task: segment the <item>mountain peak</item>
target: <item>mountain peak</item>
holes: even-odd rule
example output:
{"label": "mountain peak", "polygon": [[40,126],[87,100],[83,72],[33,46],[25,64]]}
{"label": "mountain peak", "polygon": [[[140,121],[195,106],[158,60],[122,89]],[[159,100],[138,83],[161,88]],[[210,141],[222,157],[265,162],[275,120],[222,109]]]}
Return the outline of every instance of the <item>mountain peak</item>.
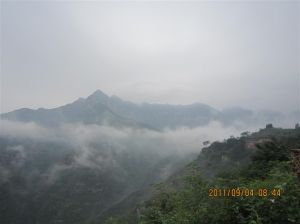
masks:
{"label": "mountain peak", "polygon": [[99,89],[97,89],[97,90],[93,92],[90,96],[107,96],[108,97],[106,94]]}
{"label": "mountain peak", "polygon": [[109,96],[104,93],[100,90],[98,89],[86,98],[87,102],[94,103],[92,104],[97,103],[105,103],[109,100]]}
{"label": "mountain peak", "polygon": [[99,90],[97,90],[87,97],[87,99],[97,99],[99,100],[104,99],[108,99],[109,97],[109,96],[105,94],[105,93],[98,89]]}

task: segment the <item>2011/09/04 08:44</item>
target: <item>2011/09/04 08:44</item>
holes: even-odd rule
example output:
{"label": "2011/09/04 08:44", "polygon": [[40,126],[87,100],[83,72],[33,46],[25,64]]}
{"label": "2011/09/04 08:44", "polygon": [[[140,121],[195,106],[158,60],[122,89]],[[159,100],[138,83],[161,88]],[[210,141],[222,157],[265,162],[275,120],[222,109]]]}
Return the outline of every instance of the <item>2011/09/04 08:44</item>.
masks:
{"label": "2011/09/04 08:44", "polygon": [[230,188],[226,189],[214,188],[210,188],[208,191],[208,196],[211,197],[250,197],[254,196],[263,197],[271,196],[274,197],[279,197],[283,194],[282,189],[276,188],[271,189],[261,188],[256,189],[242,188]]}

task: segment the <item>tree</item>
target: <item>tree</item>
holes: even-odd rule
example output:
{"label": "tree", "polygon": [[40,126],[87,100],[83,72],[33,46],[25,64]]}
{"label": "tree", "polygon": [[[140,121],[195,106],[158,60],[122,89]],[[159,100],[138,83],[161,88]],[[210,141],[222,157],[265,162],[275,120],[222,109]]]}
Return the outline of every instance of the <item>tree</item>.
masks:
{"label": "tree", "polygon": [[205,146],[210,144],[210,141],[204,141],[202,144]]}
{"label": "tree", "polygon": [[242,137],[246,137],[249,136],[250,132],[248,131],[244,131],[246,132],[242,132],[241,135]]}

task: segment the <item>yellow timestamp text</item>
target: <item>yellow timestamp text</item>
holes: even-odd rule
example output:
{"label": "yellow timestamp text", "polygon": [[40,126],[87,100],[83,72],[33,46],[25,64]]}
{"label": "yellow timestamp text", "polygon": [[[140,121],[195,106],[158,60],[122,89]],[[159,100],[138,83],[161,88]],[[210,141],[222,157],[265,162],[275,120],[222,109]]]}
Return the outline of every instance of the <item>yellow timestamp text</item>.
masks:
{"label": "yellow timestamp text", "polygon": [[262,197],[270,197],[268,196],[275,197],[279,197],[281,196],[283,192],[282,189],[276,188],[271,189],[261,188],[256,189],[246,188],[230,188],[226,189],[216,188],[209,188],[208,192],[208,196],[211,197],[255,197],[253,196]]}

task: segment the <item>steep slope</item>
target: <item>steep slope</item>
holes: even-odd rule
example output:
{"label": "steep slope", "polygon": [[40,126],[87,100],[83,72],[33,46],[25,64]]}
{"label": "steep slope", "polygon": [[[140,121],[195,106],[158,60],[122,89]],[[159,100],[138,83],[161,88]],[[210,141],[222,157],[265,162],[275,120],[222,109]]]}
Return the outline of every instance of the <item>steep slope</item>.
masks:
{"label": "steep slope", "polygon": [[[273,187],[277,184],[288,182],[293,174],[290,169],[288,175],[284,173],[286,166],[280,167],[284,164],[277,164],[272,161],[291,160],[290,148],[300,148],[300,129],[267,128],[251,134],[248,133],[238,138],[230,138],[221,142],[214,142],[209,146],[203,149],[197,158],[185,168],[177,170],[172,176],[159,186],[158,191],[154,188],[150,189],[146,192],[137,192],[124,200],[123,202],[112,208],[110,214],[113,218],[107,218],[107,223],[122,224],[128,224],[143,223],[180,223],[186,220],[186,223],[219,223],[211,220],[213,220],[213,216],[204,216],[200,219],[196,213],[190,211],[191,207],[203,204],[203,214],[205,211],[205,206],[211,206],[211,209],[215,209],[219,206],[220,211],[216,210],[217,213],[222,213],[222,209],[231,209],[217,203],[217,198],[215,206],[212,198],[208,198],[208,188],[216,185],[220,188],[221,184],[229,188],[228,183],[232,184],[236,188],[245,184],[237,175],[241,175],[241,178],[254,179],[254,183],[260,178],[263,179],[268,177],[268,172],[279,168],[283,179],[277,179],[276,174],[270,182],[261,182],[261,189],[271,182]],[[271,161],[268,165],[266,161],[252,166],[253,158],[263,158]],[[259,202],[250,200],[252,206],[259,205]],[[277,207],[286,207],[284,200]],[[184,206],[181,211],[176,210],[176,206]],[[181,212],[190,212],[186,218]],[[295,201],[292,192],[288,197]],[[297,213],[292,216],[300,218],[300,213]],[[254,185],[251,181],[247,187]],[[191,186],[194,190],[186,194],[186,192],[191,190]],[[237,217],[232,217],[232,220],[237,220]],[[293,187],[298,186],[293,182]],[[200,193],[202,198],[197,198]],[[202,220],[210,218],[206,222]],[[232,178],[235,182],[231,183]],[[291,162],[288,162],[290,168]],[[197,222],[191,220],[196,220],[199,218]],[[217,182],[220,180],[225,182]]]}
{"label": "steep slope", "polygon": [[[228,160],[234,161],[236,156],[232,153],[233,147],[237,145],[230,139],[231,143],[226,142],[208,147],[205,153],[195,161],[196,166],[190,167],[190,173],[185,168],[185,182],[178,188],[170,188],[170,183],[168,183],[150,200],[143,204],[139,209],[138,222],[143,224],[166,223],[251,223],[279,224],[286,223],[300,223],[300,214],[299,210],[300,202],[300,181],[293,169],[293,163],[290,148],[300,148],[300,129],[294,130],[275,129],[273,130],[263,130],[249,137],[253,142],[253,138],[260,143],[253,150],[247,163],[240,164],[233,169],[229,164],[225,166],[220,165],[217,173],[215,168],[205,167],[201,167],[202,159],[204,157],[211,162],[218,164],[225,154]],[[204,179],[202,174],[205,169],[210,169],[213,174],[217,176],[208,181]],[[124,223],[119,218],[112,218],[105,223]],[[138,223],[132,219],[125,223]],[[261,142],[267,136],[270,140]],[[241,139],[236,139],[236,144]],[[248,139],[243,137],[243,141]],[[244,159],[243,156],[239,159]]]}

